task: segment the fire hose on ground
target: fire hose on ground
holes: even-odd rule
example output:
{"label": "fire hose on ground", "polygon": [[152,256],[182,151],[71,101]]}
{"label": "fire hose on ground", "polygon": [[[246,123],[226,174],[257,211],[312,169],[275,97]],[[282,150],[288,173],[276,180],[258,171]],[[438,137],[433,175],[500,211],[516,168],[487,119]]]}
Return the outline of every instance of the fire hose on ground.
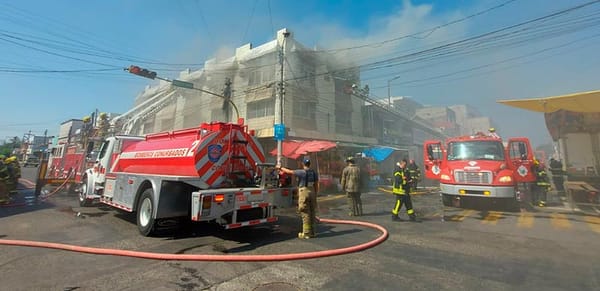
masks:
{"label": "fire hose on ground", "polygon": [[320,218],[320,222],[325,223],[354,225],[363,226],[375,229],[381,232],[381,235],[375,239],[361,244],[348,247],[319,251],[300,253],[274,254],[264,255],[219,255],[197,254],[180,254],[158,253],[128,250],[79,246],[67,244],[36,241],[0,239],[0,245],[30,247],[54,249],[83,253],[99,255],[122,256],[126,257],[156,260],[197,261],[216,261],[239,262],[274,261],[282,261],[308,259],[340,255],[366,250],[384,242],[388,237],[388,231],[382,226],[372,223],[362,221],[342,220]]}

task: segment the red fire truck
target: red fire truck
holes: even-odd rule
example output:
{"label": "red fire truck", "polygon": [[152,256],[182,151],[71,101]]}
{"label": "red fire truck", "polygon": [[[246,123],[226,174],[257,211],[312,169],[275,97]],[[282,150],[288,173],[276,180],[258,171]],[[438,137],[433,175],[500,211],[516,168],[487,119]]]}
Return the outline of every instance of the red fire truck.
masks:
{"label": "red fire truck", "polygon": [[534,156],[529,140],[525,137],[511,138],[505,143],[496,135],[487,135],[480,133],[475,135],[450,138],[444,143],[440,141],[425,141],[424,146],[425,173],[427,178],[439,180],[442,199],[445,206],[461,207],[461,199],[490,199],[510,207],[517,206],[519,201],[525,201],[529,195],[532,185],[536,179],[533,162]]}
{"label": "red fire truck", "polygon": [[138,230],[143,235],[151,235],[162,226],[169,225],[182,219],[206,222],[215,222],[228,229],[277,221],[273,208],[291,206],[293,194],[291,188],[280,188],[275,165],[265,163],[264,151],[253,134],[241,120],[237,124],[216,122],[203,124],[196,128],[153,134],[145,136],[116,136],[107,138],[103,143],[93,167],[86,170],[81,179],[79,200],[82,206],[88,206],[95,200],[128,212],[136,212]]}

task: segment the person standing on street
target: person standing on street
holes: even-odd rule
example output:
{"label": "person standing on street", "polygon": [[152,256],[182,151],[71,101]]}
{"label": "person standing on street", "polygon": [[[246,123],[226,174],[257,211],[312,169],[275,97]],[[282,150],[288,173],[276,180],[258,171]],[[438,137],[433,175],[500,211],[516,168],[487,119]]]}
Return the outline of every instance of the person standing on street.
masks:
{"label": "person standing on street", "polygon": [[341,177],[341,181],[342,189],[346,192],[347,196],[348,203],[349,209],[349,216],[362,216],[362,205],[360,187],[360,180],[361,172],[358,166],[357,166],[353,157],[348,157],[346,160],[347,166],[343,169]]}
{"label": "person standing on street", "polygon": [[292,170],[278,165],[277,167],[284,173],[293,175],[297,178],[299,191],[298,202],[298,211],[302,219],[302,232],[298,233],[298,238],[307,239],[316,237],[316,225],[317,195],[319,190],[318,177],[318,173],[314,170],[310,168],[311,163],[309,159],[303,159],[303,169]]}
{"label": "person standing on street", "polygon": [[408,168],[412,182],[411,183],[411,191],[415,191],[417,190],[418,182],[420,179],[420,169],[413,159],[411,159],[408,164]]}
{"label": "person standing on street", "polygon": [[404,204],[411,222],[418,222],[413,207],[410,195],[410,187],[411,179],[409,170],[407,168],[407,163],[406,159],[404,159],[397,164],[394,171],[393,193],[396,199],[395,207],[392,210],[392,221],[399,221],[398,213]]}
{"label": "person standing on street", "polygon": [[4,163],[4,156],[0,155],[0,204],[5,204],[10,202],[9,191],[8,187],[7,186],[7,182],[10,178],[8,168]]}
{"label": "person standing on street", "polygon": [[550,186],[544,166],[536,159],[534,159],[534,171],[536,175],[536,182],[533,188],[533,204],[539,207],[544,207],[546,203],[548,189]]}
{"label": "person standing on street", "polygon": [[552,175],[552,181],[556,190],[560,192],[564,192],[564,188],[563,165],[560,161],[553,158],[552,159],[551,157],[549,167],[550,165],[550,171]]}

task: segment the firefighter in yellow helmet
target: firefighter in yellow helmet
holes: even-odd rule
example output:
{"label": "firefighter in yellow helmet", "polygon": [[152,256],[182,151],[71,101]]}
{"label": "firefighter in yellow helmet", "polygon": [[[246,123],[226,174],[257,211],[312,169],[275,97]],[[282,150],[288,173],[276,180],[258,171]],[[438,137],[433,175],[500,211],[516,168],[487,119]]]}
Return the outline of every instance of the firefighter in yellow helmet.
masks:
{"label": "firefighter in yellow helmet", "polygon": [[399,221],[400,219],[398,216],[399,212],[403,205],[405,205],[406,210],[411,222],[419,222],[414,211],[410,195],[411,181],[410,173],[407,167],[407,161],[404,159],[397,164],[394,170],[394,180],[393,184],[392,191],[396,199],[395,207],[392,210],[392,221]]}
{"label": "firefighter in yellow helmet", "polygon": [[5,204],[9,202],[10,201],[9,194],[9,190],[7,187],[7,182],[10,178],[9,171],[8,173],[8,168],[5,164],[4,161],[5,157],[4,155],[0,155],[0,204]]}
{"label": "firefighter in yellow helmet", "polygon": [[488,129],[489,135],[490,136],[496,138],[500,138],[500,136],[496,133],[496,129],[492,127]]}
{"label": "firefighter in yellow helmet", "polygon": [[292,174],[298,178],[298,211],[302,219],[302,232],[298,233],[298,238],[305,239],[316,237],[317,218],[316,220],[317,202],[317,197],[319,189],[318,174],[316,170],[310,168],[311,163],[309,159],[303,159],[303,169],[293,170],[278,166],[281,171],[287,174]]}
{"label": "firefighter in yellow helmet", "polygon": [[15,194],[17,191],[18,177],[17,170],[17,166],[15,165],[16,159],[16,157],[12,156],[8,157],[3,160],[5,166],[8,174],[8,178],[5,181],[6,186],[10,194]]}
{"label": "firefighter in yellow helmet", "polygon": [[6,164],[9,168],[9,172],[13,171],[12,172],[12,177],[16,186],[18,183],[19,178],[21,178],[21,168],[16,156],[13,155],[5,159]]}

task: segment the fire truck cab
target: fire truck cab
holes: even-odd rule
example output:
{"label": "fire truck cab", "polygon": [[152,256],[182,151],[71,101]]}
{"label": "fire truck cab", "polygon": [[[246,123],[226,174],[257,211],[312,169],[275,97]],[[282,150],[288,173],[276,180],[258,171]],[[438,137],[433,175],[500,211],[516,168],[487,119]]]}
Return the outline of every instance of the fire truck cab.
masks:
{"label": "fire truck cab", "polygon": [[531,183],[535,183],[536,177],[533,168],[533,152],[529,141],[526,137],[512,138],[505,143],[496,135],[487,135],[480,133],[475,135],[450,138],[444,143],[440,141],[425,141],[424,146],[425,176],[430,179],[439,180],[443,204],[447,206],[461,206],[461,199],[489,199],[506,203],[506,205],[517,205],[531,189]]}

